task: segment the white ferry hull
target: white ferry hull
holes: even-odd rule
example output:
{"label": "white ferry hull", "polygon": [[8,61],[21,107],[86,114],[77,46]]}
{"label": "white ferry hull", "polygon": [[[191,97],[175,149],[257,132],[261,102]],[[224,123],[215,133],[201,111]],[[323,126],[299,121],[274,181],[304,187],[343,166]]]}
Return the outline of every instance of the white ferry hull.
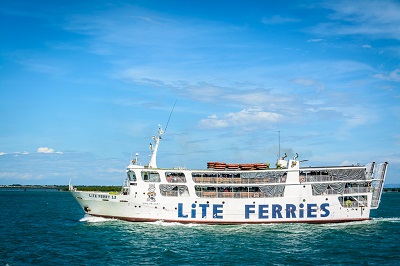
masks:
{"label": "white ferry hull", "polygon": [[135,199],[125,195],[111,195],[107,193],[95,192],[72,192],[85,212],[93,216],[118,219],[135,222],[148,222],[161,221],[168,222],[210,224],[240,224],[247,223],[251,224],[264,223],[330,223],[369,220],[370,207],[343,207],[339,202],[337,196],[321,197],[317,198],[313,197],[305,198],[259,199],[207,199],[197,198],[174,201],[155,202],[150,203],[145,200]]}

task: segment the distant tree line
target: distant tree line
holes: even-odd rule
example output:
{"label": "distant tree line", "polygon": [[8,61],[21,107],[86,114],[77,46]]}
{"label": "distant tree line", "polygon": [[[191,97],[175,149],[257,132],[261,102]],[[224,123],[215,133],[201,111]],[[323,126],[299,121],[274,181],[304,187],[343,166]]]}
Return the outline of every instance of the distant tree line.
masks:
{"label": "distant tree line", "polygon": [[383,191],[386,192],[400,192],[400,188],[384,188]]}

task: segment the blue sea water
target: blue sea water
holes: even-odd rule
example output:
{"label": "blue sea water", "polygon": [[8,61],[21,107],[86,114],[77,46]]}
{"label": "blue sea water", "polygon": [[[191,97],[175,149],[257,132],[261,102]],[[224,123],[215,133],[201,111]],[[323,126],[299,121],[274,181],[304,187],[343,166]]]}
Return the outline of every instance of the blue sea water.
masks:
{"label": "blue sea water", "polygon": [[184,225],[172,223],[133,223],[115,220],[90,217],[85,215],[70,193],[45,190],[12,191],[0,189],[0,265],[171,265],[350,265],[400,265],[400,193],[384,193],[380,208],[372,212],[373,219],[369,221],[335,224],[276,224],[254,225]]}

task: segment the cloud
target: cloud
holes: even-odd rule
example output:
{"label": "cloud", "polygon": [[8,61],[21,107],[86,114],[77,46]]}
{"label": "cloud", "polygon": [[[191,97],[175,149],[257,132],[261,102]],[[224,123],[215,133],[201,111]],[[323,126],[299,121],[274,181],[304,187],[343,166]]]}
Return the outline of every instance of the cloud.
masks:
{"label": "cloud", "polygon": [[354,127],[366,125],[375,122],[377,119],[377,115],[369,111],[368,108],[362,107],[348,107],[349,112],[346,117],[347,129]]}
{"label": "cloud", "polygon": [[54,59],[50,57],[43,56],[39,56],[35,54],[29,53],[22,51],[12,54],[13,59],[19,64],[28,70],[36,73],[45,74],[53,76],[61,76],[67,74],[69,71],[68,67],[60,60],[54,61]]}
{"label": "cloud", "polygon": [[143,21],[149,23],[156,24],[160,24],[166,21],[169,21],[166,19],[161,17],[149,16],[132,16],[133,19],[138,19],[136,20]]}
{"label": "cloud", "polygon": [[306,41],[308,42],[321,42],[325,39],[310,39],[308,40]]}
{"label": "cloud", "polygon": [[[189,19],[179,18],[163,13],[130,5],[127,5],[122,8],[114,8],[86,14],[69,16],[65,24],[64,29],[71,32],[88,36],[88,52],[101,55],[107,55],[120,56],[122,60],[115,60],[113,63],[121,64],[121,62],[128,62],[130,58],[136,58],[140,57],[151,63],[155,62],[159,64],[161,56],[171,58],[165,62],[172,60],[176,64],[188,57],[195,60],[199,60],[194,52],[197,48],[203,49],[205,46],[210,47],[211,40],[215,49],[221,46],[230,47],[232,42],[223,42],[225,36],[235,36],[235,33],[242,32],[243,28],[217,21],[201,20],[194,17]],[[150,56],[141,52],[151,51]],[[170,68],[169,64],[166,68]]]}
{"label": "cloud", "polygon": [[268,112],[264,111],[260,108],[254,107],[255,108],[244,109],[238,112],[233,112],[226,114],[223,118],[219,118],[215,114],[203,119],[199,123],[199,127],[206,128],[204,129],[211,128],[213,129],[218,128],[224,128],[234,126],[247,126],[256,125],[276,123],[285,117],[280,114],[272,112]]}
{"label": "cloud", "polygon": [[199,101],[208,102],[214,102],[219,100],[217,99],[222,99],[226,93],[226,91],[230,89],[228,88],[209,83],[205,82],[200,82],[202,83],[192,84],[182,84],[185,85],[177,89],[179,90],[179,91],[188,97],[199,100]]}
{"label": "cloud", "polygon": [[40,180],[41,178],[39,176],[33,177],[33,175],[29,173],[18,173],[14,171],[3,171],[1,172],[0,173],[0,180],[4,182],[4,181],[9,180],[16,180],[16,182],[19,182],[33,179],[36,180]]}
{"label": "cloud", "polygon": [[278,24],[295,23],[300,21],[300,20],[296,18],[290,17],[284,17],[280,15],[276,15],[269,18],[264,17],[261,21],[263,24],[267,24],[274,25]]}
{"label": "cloud", "polygon": [[323,90],[325,89],[325,85],[321,82],[317,81],[313,79],[305,78],[296,78],[292,80],[293,83],[298,84],[304,86],[310,87],[314,87],[316,88],[318,92]]}
{"label": "cloud", "polygon": [[366,44],[361,47],[363,48],[370,49],[373,47],[369,44]]}
{"label": "cloud", "polygon": [[37,149],[37,152],[40,153],[54,153],[54,149],[46,147],[41,147]]}
{"label": "cloud", "polygon": [[[0,183],[46,184],[68,184],[69,179],[73,179],[77,185],[88,184],[110,184],[119,185],[125,178],[124,171],[126,163],[126,159],[106,158],[90,153],[70,152],[66,152],[61,156],[52,156],[51,160],[46,156],[40,156],[42,153],[32,153],[28,156],[16,156],[12,154],[5,155],[1,157],[0,178]],[[51,150],[50,148],[42,147],[42,150],[46,151]],[[47,155],[55,154],[58,152],[54,152]]]}
{"label": "cloud", "polygon": [[346,160],[342,161],[339,165],[340,166],[350,166],[358,164],[353,162],[352,162],[348,160]]}
{"label": "cloud", "polygon": [[229,125],[228,121],[224,119],[219,119],[216,114],[208,116],[206,119],[204,119],[200,120],[199,125],[199,127],[203,128],[204,127],[205,129],[209,128],[213,129],[218,128],[224,128],[229,127]]}
{"label": "cloud", "polygon": [[400,19],[400,5],[398,1],[383,1],[374,0],[365,2],[353,1],[328,1],[321,4],[322,8],[330,10],[333,12],[329,17],[330,21],[321,23],[314,27],[311,32],[316,34],[331,35],[356,35],[354,34],[365,35],[377,38],[391,38],[400,40],[400,33],[399,29]]}
{"label": "cloud", "polygon": [[400,69],[396,69],[386,74],[381,74],[383,73],[377,74],[375,74],[374,77],[379,79],[384,80],[391,81],[400,82]]}
{"label": "cloud", "polygon": [[154,87],[164,87],[168,86],[167,84],[172,82],[171,79],[166,78],[159,74],[159,75],[156,74],[154,68],[143,67],[139,68],[140,67],[136,67],[132,68],[129,68],[125,70],[122,71],[118,76],[124,80],[130,83],[136,83]]}
{"label": "cloud", "polygon": [[167,89],[184,97],[192,99],[201,102],[214,103],[229,102],[232,104],[240,104],[244,106],[263,106],[267,105],[272,108],[276,108],[286,102],[290,102],[292,99],[290,96],[273,93],[270,89],[260,88],[254,88],[255,84],[244,84],[233,83],[222,85],[211,82],[198,82],[184,81],[174,77],[174,74],[169,75],[164,72],[164,74],[157,74],[163,71],[152,70],[145,68],[131,68],[122,72],[120,77],[129,82],[159,89]]}
{"label": "cloud", "polygon": [[125,169],[108,168],[107,170],[106,168],[106,172],[109,173],[122,173],[126,172]]}
{"label": "cloud", "polygon": [[[41,147],[37,149],[37,153],[45,153],[49,154],[53,153],[62,154],[62,152],[58,151],[59,152],[55,152],[54,149],[46,147]],[[28,152],[24,152],[23,154],[29,154]]]}
{"label": "cloud", "polygon": [[247,89],[243,90],[239,89],[231,89],[229,93],[224,93],[221,98],[222,99],[238,103],[244,106],[262,106],[265,108],[273,109],[274,110],[278,109],[282,110],[284,106],[289,108],[289,103],[293,100],[292,95],[288,95],[284,93],[280,92],[279,93],[275,93],[268,89],[260,88],[254,89]]}
{"label": "cloud", "polygon": [[283,116],[279,114],[271,112],[266,112],[259,108],[249,108],[251,109],[246,109],[239,111],[241,112],[233,113],[229,113],[228,116],[230,120],[239,125],[244,125],[248,123],[253,123],[264,122],[275,123],[279,121]]}

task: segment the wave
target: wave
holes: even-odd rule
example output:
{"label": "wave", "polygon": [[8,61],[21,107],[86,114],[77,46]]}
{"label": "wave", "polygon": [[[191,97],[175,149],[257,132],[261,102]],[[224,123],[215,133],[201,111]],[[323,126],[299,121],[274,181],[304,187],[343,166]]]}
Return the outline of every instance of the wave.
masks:
{"label": "wave", "polygon": [[85,214],[84,217],[79,220],[81,222],[94,223],[98,223],[110,221],[114,221],[115,219],[99,217],[92,216],[88,214]]}
{"label": "wave", "polygon": [[166,222],[162,220],[157,220],[159,221],[151,222],[146,222],[146,224],[169,227],[173,226],[190,227],[197,227],[204,226],[204,224],[187,223],[171,222]]}
{"label": "wave", "polygon": [[379,217],[381,218],[372,218],[372,221],[381,222],[400,222],[400,217],[385,218]]}

